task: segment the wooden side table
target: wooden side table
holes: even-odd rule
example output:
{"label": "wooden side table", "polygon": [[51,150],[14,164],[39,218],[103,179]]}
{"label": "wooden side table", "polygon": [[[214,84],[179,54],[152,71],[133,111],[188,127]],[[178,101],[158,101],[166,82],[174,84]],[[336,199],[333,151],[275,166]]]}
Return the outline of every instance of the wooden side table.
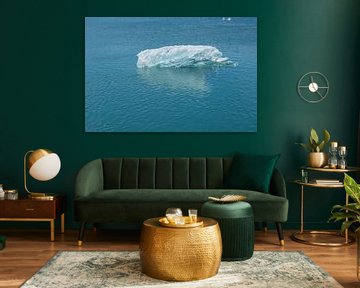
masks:
{"label": "wooden side table", "polygon": [[16,200],[0,200],[0,221],[46,221],[50,222],[50,241],[54,241],[55,220],[60,216],[61,218],[61,233],[64,233],[65,226],[64,225],[64,218],[66,205],[65,196],[55,196],[53,200],[41,200],[26,198],[20,198]]}

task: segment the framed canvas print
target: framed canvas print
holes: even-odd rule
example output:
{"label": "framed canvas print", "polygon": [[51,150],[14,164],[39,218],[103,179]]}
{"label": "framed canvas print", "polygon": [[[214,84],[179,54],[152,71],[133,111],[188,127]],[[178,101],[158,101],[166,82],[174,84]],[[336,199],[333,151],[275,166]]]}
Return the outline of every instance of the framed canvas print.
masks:
{"label": "framed canvas print", "polygon": [[256,132],[257,128],[257,17],[85,17],[85,132]]}

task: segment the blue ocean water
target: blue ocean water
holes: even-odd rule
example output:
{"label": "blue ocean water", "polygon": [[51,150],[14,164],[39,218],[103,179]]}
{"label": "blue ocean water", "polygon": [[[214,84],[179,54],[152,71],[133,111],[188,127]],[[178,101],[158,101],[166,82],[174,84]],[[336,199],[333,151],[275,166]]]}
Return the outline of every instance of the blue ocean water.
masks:
{"label": "blue ocean water", "polygon": [[[257,126],[257,17],[236,17],[229,18],[213,17],[85,17],[85,132],[256,132]],[[137,68],[137,54],[144,50],[176,45],[208,45],[217,48],[233,65],[210,65],[158,68]]]}

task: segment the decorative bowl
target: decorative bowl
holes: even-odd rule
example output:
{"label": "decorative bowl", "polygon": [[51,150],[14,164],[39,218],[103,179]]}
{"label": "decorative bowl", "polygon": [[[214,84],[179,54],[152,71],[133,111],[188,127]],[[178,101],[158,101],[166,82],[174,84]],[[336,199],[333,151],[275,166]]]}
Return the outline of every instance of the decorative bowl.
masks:
{"label": "decorative bowl", "polygon": [[220,198],[213,197],[209,197],[207,198],[216,202],[223,202],[221,203],[228,202],[233,202],[242,201],[246,199],[246,196],[240,195],[224,195]]}

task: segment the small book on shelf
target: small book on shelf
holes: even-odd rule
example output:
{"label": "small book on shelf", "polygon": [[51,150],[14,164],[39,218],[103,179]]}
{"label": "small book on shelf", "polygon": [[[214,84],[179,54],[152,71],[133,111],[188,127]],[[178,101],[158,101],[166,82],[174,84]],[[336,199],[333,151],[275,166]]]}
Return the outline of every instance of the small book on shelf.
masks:
{"label": "small book on shelf", "polygon": [[342,183],[338,180],[334,179],[315,179],[315,183],[318,184],[340,184]]}

